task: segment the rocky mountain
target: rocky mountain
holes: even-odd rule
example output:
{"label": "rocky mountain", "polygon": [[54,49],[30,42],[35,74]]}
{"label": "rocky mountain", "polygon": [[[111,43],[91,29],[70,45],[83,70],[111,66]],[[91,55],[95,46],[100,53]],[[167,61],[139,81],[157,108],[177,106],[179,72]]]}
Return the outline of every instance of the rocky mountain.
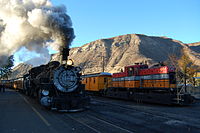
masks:
{"label": "rocky mountain", "polygon": [[200,47],[200,42],[195,42],[197,43],[191,43],[187,44],[188,46],[192,48],[193,47],[195,49]]}
{"label": "rocky mountain", "polygon": [[[76,66],[80,66],[82,69],[84,74],[102,72],[103,68],[103,64],[104,64],[105,72],[119,72],[124,66],[129,65],[140,62],[146,62],[150,65],[161,61],[166,61],[169,55],[174,54],[180,57],[181,50],[183,49],[197,65],[200,65],[200,42],[196,43],[189,44],[185,44],[179,41],[171,39],[172,38],[162,37],[149,36],[138,34],[129,34],[110,38],[97,40],[79,47],[71,48],[69,58],[74,60]],[[23,75],[29,71],[33,66],[26,64],[20,64],[14,68],[11,77],[14,78],[19,77]],[[59,61],[60,59],[60,54],[56,54],[52,56],[52,61],[56,60]],[[103,62],[104,59],[104,63]]]}
{"label": "rocky mountain", "polygon": [[[149,36],[138,34],[129,34],[106,39],[102,39],[86,44],[81,47],[72,48],[70,51],[70,58],[74,60],[75,65],[79,66],[83,69],[83,73],[88,73],[101,72],[103,69],[103,61],[104,59],[105,72],[118,72],[122,68],[127,65],[131,65],[138,62],[147,62],[151,64],[161,61],[166,61],[169,55],[174,54],[178,56],[183,48],[194,60],[200,60],[197,55],[200,54],[199,50],[199,45],[195,44],[187,45],[179,41],[171,39],[172,38],[162,37]],[[59,55],[54,55],[52,59],[55,60],[59,60]]]}
{"label": "rocky mountain", "polygon": [[200,42],[196,42],[198,43],[193,43],[187,44],[187,49],[186,47],[187,50],[186,51],[190,57],[195,63],[196,64],[200,66]]}
{"label": "rocky mountain", "polygon": [[32,65],[23,63],[20,63],[20,64],[13,68],[11,75],[9,77],[10,79],[14,79],[20,77],[21,77],[26,74],[28,73],[28,72],[32,67]]}

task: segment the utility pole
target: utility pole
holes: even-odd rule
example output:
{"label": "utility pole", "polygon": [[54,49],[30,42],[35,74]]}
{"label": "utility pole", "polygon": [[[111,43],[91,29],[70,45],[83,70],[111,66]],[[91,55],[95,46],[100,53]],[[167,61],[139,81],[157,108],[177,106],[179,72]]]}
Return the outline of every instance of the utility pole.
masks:
{"label": "utility pole", "polygon": [[104,56],[102,56],[102,72],[106,71],[104,70],[105,68]]}
{"label": "utility pole", "polygon": [[187,66],[185,66],[184,75],[184,80],[185,92],[187,92],[187,86],[186,79],[187,81],[186,76],[187,70]]}

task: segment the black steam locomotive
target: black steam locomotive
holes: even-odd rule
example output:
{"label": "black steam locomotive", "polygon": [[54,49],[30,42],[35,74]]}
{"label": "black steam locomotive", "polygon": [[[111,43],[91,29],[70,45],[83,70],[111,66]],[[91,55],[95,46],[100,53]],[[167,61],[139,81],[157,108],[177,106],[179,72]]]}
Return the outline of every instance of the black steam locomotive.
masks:
{"label": "black steam locomotive", "polygon": [[[62,64],[57,61],[55,61],[51,62],[46,65],[42,65],[37,67],[32,68],[27,75],[24,75],[24,80],[23,84],[24,88],[23,92],[28,95],[34,97],[36,97],[41,104],[42,105],[53,110],[66,111],[78,111],[82,110],[87,106],[88,106],[90,100],[88,96],[85,95],[84,87],[85,86],[81,84],[81,79],[80,68],[78,67],[73,66],[73,61],[69,59],[66,63]],[[65,52],[64,55],[68,55]]]}

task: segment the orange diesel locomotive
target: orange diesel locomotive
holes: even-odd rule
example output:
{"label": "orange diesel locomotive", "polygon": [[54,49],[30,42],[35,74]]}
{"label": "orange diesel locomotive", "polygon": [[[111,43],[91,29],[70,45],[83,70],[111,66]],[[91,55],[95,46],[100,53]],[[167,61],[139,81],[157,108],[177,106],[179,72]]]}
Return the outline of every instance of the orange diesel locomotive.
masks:
{"label": "orange diesel locomotive", "polygon": [[[191,95],[184,92],[179,88],[177,88],[176,83],[176,75],[175,68],[173,67],[166,66],[159,64],[149,68],[149,66],[145,64],[141,64],[137,63],[137,64],[129,66],[125,66],[124,71],[124,72],[117,73],[113,73],[107,83],[98,82],[94,85],[90,83],[93,79],[104,78],[108,76],[106,75],[86,75],[82,78],[84,78],[83,82],[86,86],[86,90],[89,91],[98,92],[103,95],[108,97],[124,99],[137,101],[144,102],[154,103],[167,104],[178,104],[183,105],[193,103],[194,99]],[[96,87],[98,86],[102,86],[100,88]],[[85,81],[90,81],[88,82]],[[89,88],[87,87],[90,86]]]}

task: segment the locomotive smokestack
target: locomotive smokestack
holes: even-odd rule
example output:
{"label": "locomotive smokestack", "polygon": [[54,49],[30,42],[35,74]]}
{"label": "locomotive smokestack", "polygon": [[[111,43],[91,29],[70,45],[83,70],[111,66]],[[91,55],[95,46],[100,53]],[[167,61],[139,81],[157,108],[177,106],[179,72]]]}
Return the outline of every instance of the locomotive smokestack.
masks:
{"label": "locomotive smokestack", "polygon": [[71,49],[67,48],[63,48],[62,53],[62,61],[66,61],[67,60],[69,55],[69,50]]}
{"label": "locomotive smokestack", "polygon": [[62,47],[60,50],[60,58],[61,56],[60,61],[61,64],[66,64],[66,63],[68,59],[70,49],[66,47]]}
{"label": "locomotive smokestack", "polygon": [[73,40],[75,36],[74,37],[74,32],[73,28],[65,28],[67,29],[63,29],[64,36],[65,36],[62,41],[63,44],[62,45],[60,48],[61,64],[66,64],[67,60],[68,60],[69,52],[70,51],[69,47],[71,44],[71,43]]}

